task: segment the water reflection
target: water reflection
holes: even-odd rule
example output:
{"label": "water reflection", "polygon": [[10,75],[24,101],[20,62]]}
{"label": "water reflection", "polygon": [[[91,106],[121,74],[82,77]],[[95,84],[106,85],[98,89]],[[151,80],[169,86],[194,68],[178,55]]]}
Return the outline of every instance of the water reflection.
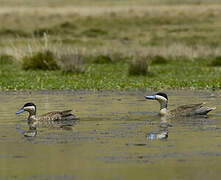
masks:
{"label": "water reflection", "polygon": [[31,123],[28,123],[28,129],[26,130],[21,129],[17,124],[16,130],[23,135],[25,136],[23,137],[35,137],[37,134],[37,128],[35,124],[33,123],[29,124]]}
{"label": "water reflection", "polygon": [[171,127],[173,126],[169,123],[167,118],[165,117],[161,117],[161,121],[159,125],[159,131],[157,132],[152,132],[147,134],[146,136],[147,140],[152,140],[159,139],[159,140],[163,139],[167,139],[169,135],[168,136],[169,132],[169,127]]}
{"label": "water reflection", "polygon": [[[170,93],[170,108],[176,107],[180,104],[188,104],[190,101],[195,102],[204,101],[217,106],[217,110],[210,113],[208,118],[189,118],[161,119],[155,115],[159,105],[155,103],[147,103],[147,101],[139,101],[145,92],[138,91],[112,92],[107,91],[101,92],[53,92],[32,92],[31,95],[23,93],[14,94],[10,93],[6,94],[0,94],[0,100],[1,104],[0,109],[1,114],[0,119],[0,179],[63,179],[103,179],[143,179],[150,177],[149,179],[178,179],[182,180],[191,179],[220,179],[219,169],[221,165],[221,128],[221,111],[220,91],[211,98],[210,93],[198,92],[182,92],[176,91]],[[46,128],[38,126],[35,128],[27,126],[27,114],[15,115],[15,111],[25,102],[31,102],[39,104],[38,111],[42,114],[56,110],[73,109],[75,114],[82,119],[76,125],[72,126],[74,130],[68,131]],[[158,140],[147,140],[146,132],[151,132],[155,130]],[[25,133],[29,138],[24,137]]]}
{"label": "water reflection", "polygon": [[[186,127],[188,126],[189,128],[201,130],[210,130],[219,129],[216,124],[216,122],[214,119],[210,119],[210,116],[206,115],[198,115],[200,116],[185,117],[179,116],[170,118],[165,116],[161,116],[160,119],[161,120],[158,126],[158,131],[152,132],[146,134],[146,139],[149,140],[158,140],[167,139],[169,136],[169,131],[170,127],[173,127],[173,129],[176,129],[176,126],[179,125]],[[171,124],[173,123],[174,125]]]}

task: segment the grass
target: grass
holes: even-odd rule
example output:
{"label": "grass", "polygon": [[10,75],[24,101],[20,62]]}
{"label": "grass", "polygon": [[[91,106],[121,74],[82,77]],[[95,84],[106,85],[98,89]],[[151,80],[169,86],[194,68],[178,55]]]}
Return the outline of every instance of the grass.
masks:
{"label": "grass", "polygon": [[61,56],[59,60],[60,68],[61,69],[63,73],[73,73],[77,74],[84,73],[85,71],[85,66],[84,64],[86,57],[85,57],[82,55],[77,53],[75,54],[66,54]]}
{"label": "grass", "polygon": [[[0,90],[13,89],[113,89],[148,88],[160,89],[165,88],[192,88],[196,89],[219,88],[221,46],[220,41],[221,33],[220,29],[221,23],[221,3],[217,0],[186,0],[182,1],[176,0],[153,0],[97,1],[92,3],[88,0],[66,0],[61,2],[57,0],[52,1],[48,0],[44,1],[24,0],[17,2],[10,0],[6,1],[0,0],[0,19],[1,23],[0,32],[0,51],[4,56],[0,57]],[[147,65],[144,57],[151,57]],[[2,59],[12,58],[12,61]],[[76,50],[81,53],[76,55]],[[23,64],[22,70],[19,64]]]}
{"label": "grass", "polygon": [[147,75],[149,72],[149,62],[151,60],[147,57],[141,57],[137,56],[133,58],[131,62],[130,60],[128,71],[129,75]]}
{"label": "grass", "polygon": [[216,56],[218,57],[214,57],[211,61],[211,66],[221,66],[221,56]]}
{"label": "grass", "polygon": [[151,64],[166,64],[168,61],[166,58],[158,55],[151,57]]}
{"label": "grass", "polygon": [[1,66],[5,65],[12,64],[15,62],[15,58],[12,56],[7,54],[4,54],[0,55],[0,64]]}
{"label": "grass", "polygon": [[57,66],[56,58],[52,52],[48,50],[47,51],[39,52],[38,52],[34,54],[29,56],[25,56],[23,59],[23,61],[22,68],[26,70],[30,70],[30,69],[34,70],[38,69],[47,70],[54,70],[58,69],[58,64]]}
{"label": "grass", "polygon": [[98,64],[104,64],[113,63],[113,61],[111,57],[107,55],[99,55],[95,56],[92,56],[87,59],[93,63]]}
{"label": "grass", "polygon": [[220,79],[221,73],[221,68],[210,66],[211,60],[209,59],[195,59],[193,60],[187,59],[183,58],[172,59],[174,58],[167,59],[167,64],[156,64],[150,65],[149,73],[154,73],[154,76],[145,75],[139,76],[132,76],[128,75],[128,69],[130,65],[127,61],[120,61],[119,63],[105,64],[95,64],[90,62],[86,63],[84,73],[72,74],[74,73],[64,73],[60,70],[51,71],[47,70],[37,70],[27,71],[23,70],[14,64],[6,64],[0,67],[0,90],[25,90],[29,89],[32,90],[69,89],[95,89],[99,90],[106,89],[145,89],[147,88],[156,90],[167,89],[221,89],[221,83]]}

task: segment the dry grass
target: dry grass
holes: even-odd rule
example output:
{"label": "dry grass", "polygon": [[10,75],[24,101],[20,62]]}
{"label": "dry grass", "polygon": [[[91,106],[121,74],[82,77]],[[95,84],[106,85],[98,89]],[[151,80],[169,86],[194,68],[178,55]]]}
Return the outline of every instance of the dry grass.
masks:
{"label": "dry grass", "polygon": [[76,54],[66,54],[62,55],[59,59],[59,65],[62,71],[62,72],[67,73],[76,73],[74,74],[84,73],[85,71],[85,66],[84,64],[86,60],[86,57],[83,55],[79,53],[74,53]]}
{"label": "dry grass", "polygon": [[[34,52],[41,52],[45,50],[49,50],[60,56],[63,54],[75,54],[76,50],[80,51],[85,56],[107,55],[113,59],[112,56],[116,54],[120,54],[124,57],[131,57],[138,53],[142,56],[148,56],[177,57],[188,57],[187,59],[198,57],[218,56],[221,55],[221,46],[219,42],[219,38],[221,34],[219,30],[221,17],[221,4],[216,0],[211,1],[207,0],[195,1],[185,0],[182,4],[177,0],[166,0],[146,1],[142,0],[134,1],[128,0],[122,3],[112,3],[112,1],[98,1],[91,6],[88,5],[89,0],[85,0],[80,2],[76,0],[72,1],[68,0],[64,1],[61,6],[60,1],[45,1],[41,0],[37,3],[33,0],[22,0],[18,3],[11,0],[7,1],[0,0],[1,5],[0,10],[0,19],[1,23],[0,32],[0,51],[13,56],[20,60],[25,56]],[[44,30],[50,34],[44,37]],[[35,32],[40,32],[41,35],[35,36]],[[20,4],[19,9],[15,4]]]}
{"label": "dry grass", "polygon": [[54,44],[51,42],[49,42],[47,49],[44,45],[43,41],[34,40],[32,42],[18,46],[1,47],[1,53],[10,55],[14,56],[17,60],[21,61],[22,58],[27,55],[46,50],[48,49],[59,56],[63,54],[75,54],[76,51],[78,51],[86,57],[89,56],[94,56],[101,55],[110,56],[113,60],[116,54],[120,54],[120,56],[125,57],[131,57],[137,54],[137,52],[141,56],[160,56],[165,58],[170,57],[187,57],[187,59],[191,59],[199,57],[221,56],[221,47],[214,47],[212,48],[208,46],[200,46],[190,47],[186,45],[180,44],[172,44],[168,46],[161,46],[145,47],[147,48],[141,47],[137,47],[131,48],[119,46],[111,47],[113,46],[107,46],[98,48],[98,47],[93,48],[89,49],[83,47],[77,48],[79,47],[72,47],[65,45],[59,44]]}
{"label": "dry grass", "polygon": [[130,5],[135,5],[139,4],[146,5],[164,5],[183,4],[197,4],[195,5],[204,4],[216,4],[221,2],[218,0],[181,0],[183,1],[177,0],[128,0],[120,1],[104,0],[106,1],[99,0],[91,2],[91,0],[80,0],[82,1],[76,0],[62,0],[64,1],[56,0],[37,0],[39,1],[33,0],[21,0],[17,1],[11,0],[0,0],[1,7],[2,6],[16,6],[14,7],[21,6],[25,6],[29,7],[36,6],[44,7],[47,6],[51,7],[70,6],[74,6],[78,5],[83,6],[109,6]]}
{"label": "dry grass", "polygon": [[47,50],[48,51],[38,52],[37,52],[30,56],[26,56],[21,60],[23,60],[22,67],[23,69],[28,70],[32,69],[33,70],[39,69],[46,70],[56,70],[58,69],[58,65],[57,64],[55,55],[51,51]]}
{"label": "dry grass", "polygon": [[128,71],[129,75],[147,75],[149,73],[149,69],[150,59],[149,57],[145,57],[135,56],[129,64],[129,66]]}

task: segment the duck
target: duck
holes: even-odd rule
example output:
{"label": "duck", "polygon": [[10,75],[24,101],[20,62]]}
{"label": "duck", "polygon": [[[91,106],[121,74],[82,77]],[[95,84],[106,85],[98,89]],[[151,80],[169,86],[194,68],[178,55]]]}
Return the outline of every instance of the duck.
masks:
{"label": "duck", "polygon": [[79,119],[74,115],[71,112],[72,110],[57,111],[49,112],[45,114],[41,115],[37,117],[36,114],[36,106],[34,103],[30,102],[29,102],[25,104],[24,105],[16,114],[19,114],[25,112],[25,111],[29,113],[28,119],[27,119],[30,130],[36,129],[37,125],[41,125],[41,127],[54,127],[65,128],[74,125],[75,121]]}
{"label": "duck", "polygon": [[217,108],[215,107],[209,107],[205,106],[205,103],[191,104],[187,105],[183,105],[176,108],[177,109],[169,110],[167,109],[168,101],[168,97],[166,93],[162,92],[159,92],[151,96],[145,96],[146,99],[153,100],[157,100],[160,104],[160,113],[159,111],[160,116],[172,117],[181,116],[189,116],[206,115],[211,111]]}

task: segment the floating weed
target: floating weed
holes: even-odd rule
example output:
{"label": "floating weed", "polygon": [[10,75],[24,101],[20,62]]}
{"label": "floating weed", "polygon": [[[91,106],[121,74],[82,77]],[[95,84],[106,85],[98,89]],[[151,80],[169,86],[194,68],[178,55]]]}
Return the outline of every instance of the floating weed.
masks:
{"label": "floating weed", "polygon": [[55,55],[51,52],[51,51],[47,50],[43,52],[38,52],[30,56],[26,56],[22,59],[23,61],[22,68],[26,70],[33,69],[33,70],[35,69],[50,70],[54,70],[58,69],[58,65],[57,64]]}
{"label": "floating weed", "polygon": [[221,66],[221,56],[217,56],[213,58],[212,59],[210,65],[213,66]]}
{"label": "floating weed", "polygon": [[84,73],[85,71],[85,65],[84,67],[85,56],[84,56],[80,54],[65,54],[67,55],[62,55],[60,58],[59,65],[60,63],[59,67],[60,66],[62,72],[67,73],[77,73],[75,74]]}
{"label": "floating weed", "polygon": [[130,61],[128,71],[129,75],[147,75],[149,72],[149,58],[145,57],[141,57],[137,56],[139,57],[134,58]]}

